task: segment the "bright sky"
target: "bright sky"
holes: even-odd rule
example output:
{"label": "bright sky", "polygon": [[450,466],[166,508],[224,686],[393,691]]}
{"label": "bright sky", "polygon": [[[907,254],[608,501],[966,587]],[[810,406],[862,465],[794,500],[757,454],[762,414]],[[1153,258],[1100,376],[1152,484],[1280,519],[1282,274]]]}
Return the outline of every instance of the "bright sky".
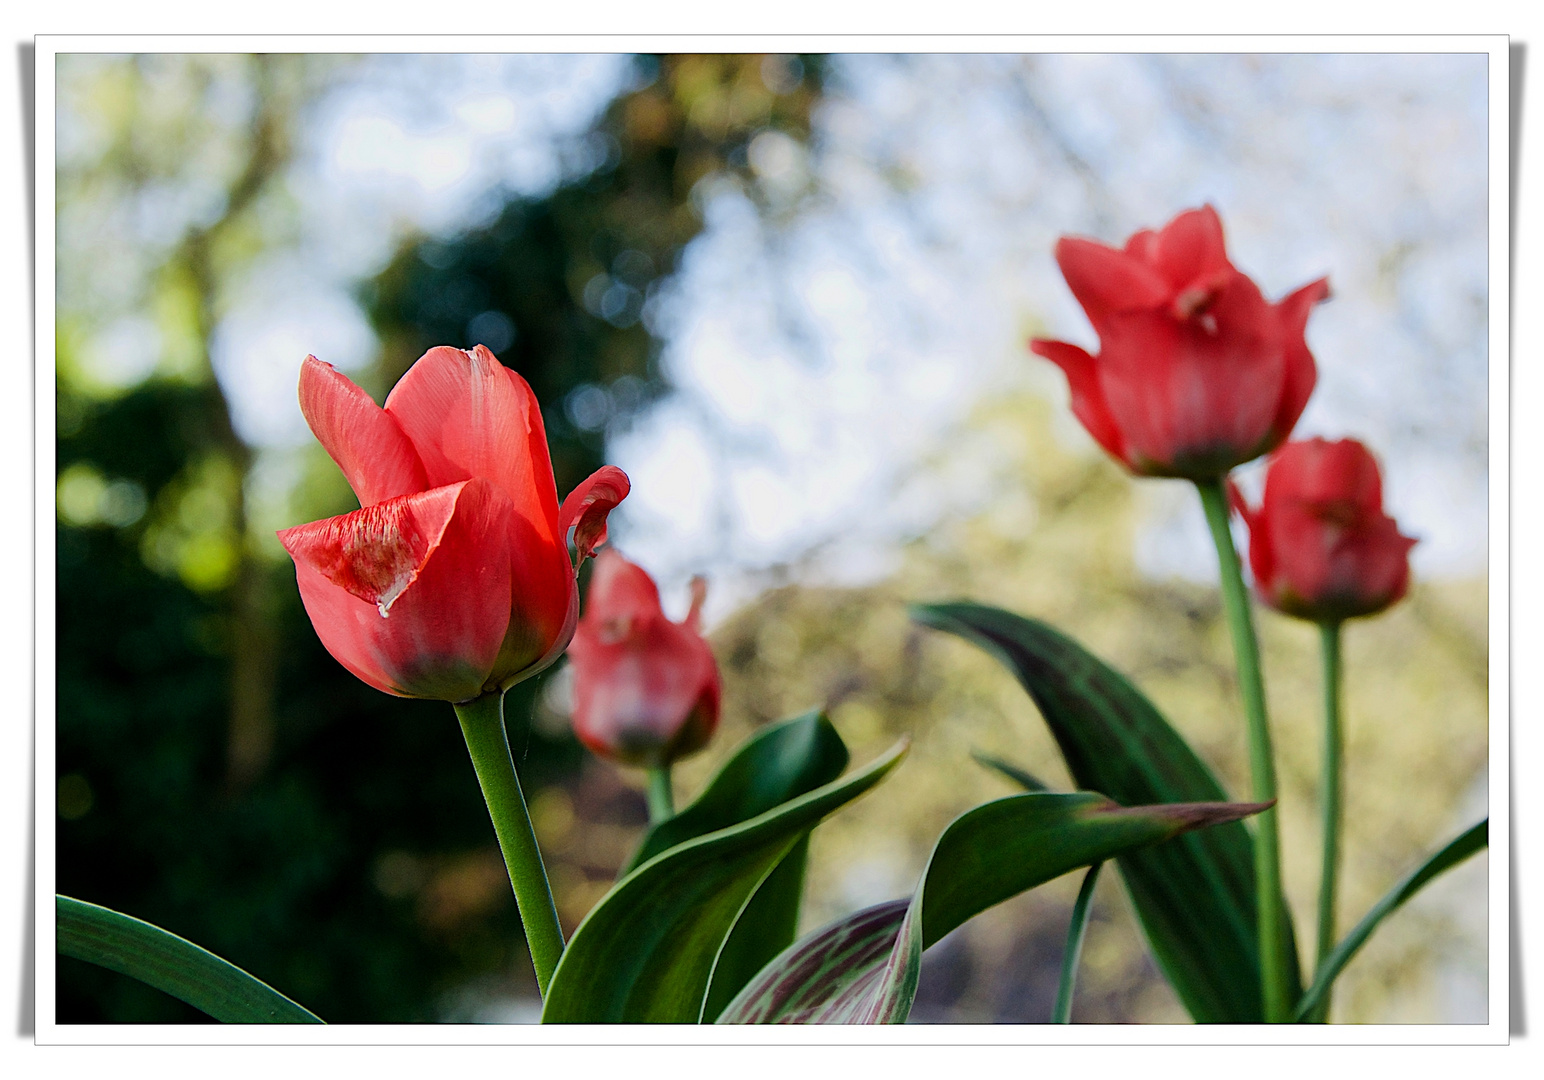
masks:
{"label": "bright sky", "polygon": [[[827,576],[857,582],[884,572],[886,547],[945,512],[978,505],[990,491],[962,482],[922,500],[897,497],[909,471],[986,392],[1027,379],[1064,404],[1061,375],[1022,348],[1030,329],[1093,347],[1095,339],[1050,257],[1056,236],[1073,231],[1112,243],[1208,200],[1221,210],[1233,259],[1272,299],[1327,273],[1336,296],[1308,324],[1321,380],[1297,433],[1361,437],[1383,457],[1390,510],[1421,543],[1413,552],[1417,574],[1481,572],[1486,546],[1486,77],[1484,56],[864,56],[838,59],[809,155],[775,136],[753,145],[751,159],[780,212],[766,220],[733,188],[702,190],[706,221],[658,315],[676,393],[612,442],[612,457],[635,481],[613,536],[684,605],[684,579],[704,571],[716,580],[710,616],[752,593],[768,568],[822,548]],[[316,111],[293,187],[311,224],[305,248],[259,267],[216,337],[217,364],[248,438],[275,449],[308,441],[292,389],[299,358],[310,351],[347,368],[367,360],[375,344],[347,288],[383,263],[404,226],[445,233],[486,218],[502,190],[540,192],[583,163],[582,131],[628,75],[622,57],[397,57],[376,57]],[[1154,575],[1215,576],[1194,496],[1180,484],[1144,484],[1150,512],[1139,561]],[[1066,438],[1089,444],[1068,415]]]}

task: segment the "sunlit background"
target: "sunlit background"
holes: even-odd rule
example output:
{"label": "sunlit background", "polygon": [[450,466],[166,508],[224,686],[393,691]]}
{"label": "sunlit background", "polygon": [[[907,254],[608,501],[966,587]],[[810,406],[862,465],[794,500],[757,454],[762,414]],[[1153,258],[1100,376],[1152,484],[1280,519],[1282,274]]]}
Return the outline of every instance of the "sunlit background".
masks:
{"label": "sunlit background", "polygon": [[[612,542],[654,574],[678,618],[693,573],[711,580],[707,613],[727,692],[724,731],[677,781],[686,798],[752,725],[825,704],[860,762],[908,733],[916,749],[893,780],[815,833],[804,928],[908,891],[950,817],[1008,788],[969,759],[986,749],[1070,787],[1031,703],[992,660],[907,623],[906,602],[967,596],[1049,620],[1134,677],[1237,792],[1246,791],[1242,728],[1206,529],[1188,485],[1126,478],[1071,418],[1063,376],[1023,347],[1036,334],[1095,344],[1050,255],[1065,232],[1113,242],[1207,201],[1223,215],[1232,259],[1273,299],[1326,274],[1335,294],[1308,322],[1320,380],[1297,434],[1360,437],[1382,457],[1389,510],[1418,544],[1412,597],[1389,614],[1348,628],[1348,830],[1343,925],[1486,805],[1487,289],[1486,56],[1421,55],[481,56],[61,56],[57,126],[59,464],[59,889],[151,919],[220,952],[335,1021],[531,1019],[535,991],[497,851],[447,707],[390,700],[353,682],[315,643],[273,530],[356,505],[298,413],[295,377],[307,352],[342,368],[379,398],[428,345],[485,343],[532,382],[543,404],[561,494],[604,460],[628,471],[634,492],[613,519]],[[1342,980],[1334,1018],[1349,1022],[1474,1022],[1486,1019],[1484,858],[1439,883],[1383,928]],[[527,783],[565,924],[574,926],[628,855],[644,819],[639,776],[584,758],[567,732],[562,669],[520,695]],[[928,954],[915,1022],[1047,1020],[1075,881],[1068,878],[1000,906]],[[1281,764],[1288,890],[1306,944],[1316,880],[1317,666],[1312,628],[1260,615]],[[1178,1021],[1185,1015],[1144,954],[1116,875],[1098,889],[1075,1020]],[[60,1020],[197,1020],[178,1003],[107,973],[60,961]]]}

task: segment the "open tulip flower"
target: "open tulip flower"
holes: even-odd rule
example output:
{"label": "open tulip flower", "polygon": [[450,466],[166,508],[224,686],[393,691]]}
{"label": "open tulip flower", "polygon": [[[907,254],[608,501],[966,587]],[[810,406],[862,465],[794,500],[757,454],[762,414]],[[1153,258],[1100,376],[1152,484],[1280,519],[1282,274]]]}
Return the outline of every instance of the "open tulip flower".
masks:
{"label": "open tulip flower", "polygon": [[567,646],[578,617],[578,593],[566,536],[573,527],[580,559],[605,537],[605,516],[629,491],[625,474],[607,465],[579,486],[559,508],[540,407],[527,382],[480,345],[470,351],[441,346],[429,350],[398,382],[382,408],[346,377],[312,356],[303,363],[299,391],[301,409],[320,442],[344,472],[362,507],[356,512],[280,531],[279,538],[295,561],[302,600],[322,643],[343,666],[370,685],[394,695],[462,702],[509,686],[550,666]]}
{"label": "open tulip flower", "polygon": [[706,591],[700,578],[694,581],[693,603],[685,622],[675,624],[663,614],[657,586],[648,573],[609,548],[597,555],[584,616],[569,649],[575,680],[574,731],[583,744],[598,755],[631,764],[660,767],[704,747],[717,727],[720,707],[720,678],[712,652],[700,634],[700,607]]}
{"label": "open tulip flower", "polygon": [[1325,279],[1304,286],[1273,306],[1227,258],[1221,221],[1212,206],[1182,213],[1160,231],[1141,230],[1119,250],[1086,238],[1062,237],[1055,254],[1066,281],[1100,337],[1098,356],[1070,343],[1035,338],[1030,349],[1057,364],[1068,377],[1073,411],[1100,445],[1138,474],[1203,479],[1218,479],[1234,466],[1272,450],[1286,439],[1308,401],[1316,380],[1315,364],[1303,338],[1310,307],[1329,295]]}
{"label": "open tulip flower", "polygon": [[1400,534],[1396,522],[1383,512],[1381,481],[1376,460],[1363,444],[1354,440],[1329,441],[1317,438],[1287,443],[1269,462],[1261,505],[1252,511],[1235,488],[1230,489],[1232,503],[1250,527],[1249,559],[1257,593],[1269,605],[1288,614],[1316,621],[1333,621],[1380,612],[1404,596],[1409,578],[1408,553],[1416,541]]}

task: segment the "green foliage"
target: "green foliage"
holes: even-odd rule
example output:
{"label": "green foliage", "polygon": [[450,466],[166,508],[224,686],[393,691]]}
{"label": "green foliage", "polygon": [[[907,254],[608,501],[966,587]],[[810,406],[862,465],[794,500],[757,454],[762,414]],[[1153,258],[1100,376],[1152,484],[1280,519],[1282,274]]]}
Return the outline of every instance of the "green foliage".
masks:
{"label": "green foliage", "polygon": [[809,836],[799,840],[760,885],[735,922],[716,959],[702,1014],[702,1022],[714,1022],[727,1005],[753,977],[796,939],[808,859]]}
{"label": "green foliage", "polygon": [[[823,713],[817,712],[763,727],[749,737],[715,773],[698,799],[673,817],[652,827],[622,872],[623,877],[657,854],[697,837],[744,822],[837,778],[849,763],[848,749]],[[796,935],[809,846],[801,838],[761,884],[726,939],[715,964],[704,1017],[710,1021],[734,995],[767,962],[793,942]]]}
{"label": "green foliage", "polygon": [[[1220,784],[1180,736],[1132,684],[1075,643],[1043,623],[986,606],[961,603],[914,607],[913,617],[924,624],[959,635],[985,648],[1008,666],[1036,701],[1078,785],[1132,804],[1226,799]],[[1258,1022],[1263,1018],[1257,943],[1252,839],[1242,824],[1233,824],[1183,838],[1118,860],[1122,875],[1158,964],[1197,1022]],[[1288,926],[1293,1001],[1300,993],[1298,961]]]}
{"label": "green foliage", "polygon": [[1006,778],[1029,792],[1044,792],[1049,790],[1048,785],[1027,771],[1000,758],[977,751],[972,753],[972,757],[979,763]]}
{"label": "green foliage", "polygon": [[905,1023],[915,996],[923,950],[983,910],[1064,873],[1192,830],[1233,821],[1264,808],[1260,805],[1211,803],[1123,808],[1098,793],[1026,794],[996,800],[971,810],[951,824],[938,839],[924,874],[910,901],[896,901],[861,911],[810,935],[777,958],[741,991],[718,1018],[720,1023]]}
{"label": "green foliage", "polygon": [[745,821],[837,778],[849,762],[847,747],[823,713],[817,710],[800,717],[765,726],[749,736],[711,778],[699,796],[679,813],[651,828],[622,872],[624,876],[661,852],[702,835]]}
{"label": "green foliage", "polygon": [[1389,891],[1323,960],[1312,983],[1299,1002],[1295,1017],[1299,1022],[1311,1017],[1342,971],[1386,917],[1417,893],[1430,881],[1488,846],[1488,817],[1451,841]]}
{"label": "green foliage", "polygon": [[140,980],[178,998],[224,1023],[322,1023],[318,1017],[254,977],[206,950],[160,928],[112,910],[64,896],[56,896],[58,951],[63,955],[94,963]]}
{"label": "green foliage", "polygon": [[702,1019],[714,965],[725,940],[757,888],[819,821],[879,783],[900,760],[906,749],[904,742],[850,777],[824,785],[750,820],[670,848],[628,875],[593,909],[573,935],[554,975],[543,1009],[543,1023],[642,1022],[695,1023]]}
{"label": "green foliage", "polygon": [[1097,883],[1102,863],[1094,863],[1087,871],[1072,910],[1062,964],[1057,996],[1052,1015],[1052,1023],[1070,1023],[1078,967],[1090,912],[1093,893]]}

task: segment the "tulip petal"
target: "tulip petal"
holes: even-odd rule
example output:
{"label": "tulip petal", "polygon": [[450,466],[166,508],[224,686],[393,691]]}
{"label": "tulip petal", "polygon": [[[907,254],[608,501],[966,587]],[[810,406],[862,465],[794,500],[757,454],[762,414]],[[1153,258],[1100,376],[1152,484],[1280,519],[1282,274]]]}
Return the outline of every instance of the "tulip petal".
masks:
{"label": "tulip petal", "polygon": [[1256,516],[1255,512],[1250,508],[1243,493],[1231,476],[1225,480],[1225,487],[1230,509],[1235,513],[1245,522],[1246,526],[1251,526]]}
{"label": "tulip petal", "polygon": [[1141,229],[1128,238],[1123,250],[1150,265],[1157,266],[1157,249],[1159,234],[1151,229]]}
{"label": "tulip petal", "polygon": [[539,403],[525,380],[501,363],[481,344],[469,352],[443,345],[429,350],[399,381],[386,400],[385,411],[396,419],[417,450],[431,486],[440,486],[479,476],[495,482],[513,502],[516,514],[527,521],[546,544],[559,547],[556,491]]}
{"label": "tulip petal", "polygon": [[1120,431],[1109,411],[1098,376],[1098,361],[1080,347],[1065,342],[1043,339],[1035,339],[1030,342],[1031,351],[1055,363],[1067,377],[1071,394],[1071,406],[1074,413],[1097,442],[1110,454],[1120,460],[1127,461],[1124,441]]}
{"label": "tulip petal", "polygon": [[664,617],[656,583],[644,569],[630,562],[614,549],[608,548],[597,554],[589,585],[588,606],[594,617],[606,623],[640,621],[656,616]]}
{"label": "tulip petal", "polygon": [[690,589],[691,601],[688,615],[682,624],[693,632],[700,634],[702,630],[702,610],[707,596],[707,579],[701,575],[695,575],[690,582]]}
{"label": "tulip petal", "polygon": [[721,691],[718,673],[710,648],[699,636],[660,614],[636,622],[625,639],[611,642],[581,632],[569,649],[575,668],[574,731],[581,741],[599,755],[640,764],[662,764],[702,748],[717,725]]}
{"label": "tulip petal", "polygon": [[1322,278],[1295,291],[1274,306],[1281,330],[1285,363],[1285,378],[1282,396],[1272,428],[1274,442],[1278,445],[1288,437],[1305,408],[1316,382],[1316,366],[1305,340],[1306,321],[1313,306],[1329,297],[1330,292],[1327,279]]}
{"label": "tulip petal", "polygon": [[482,694],[510,622],[510,546],[515,516],[512,502],[490,482],[474,479],[393,499],[342,516],[281,531],[278,536],[295,561],[302,600],[323,644],[344,667],[372,686],[394,695],[460,701]]}
{"label": "tulip petal", "polygon": [[1269,539],[1269,525],[1267,517],[1267,504],[1262,496],[1261,506],[1251,509],[1236,481],[1230,476],[1225,479],[1225,484],[1230,506],[1245,523],[1250,536],[1247,553],[1251,574],[1258,589],[1265,590],[1272,574],[1272,551]]}
{"label": "tulip petal", "polygon": [[313,433],[344,474],[363,508],[391,498],[422,491],[429,487],[423,465],[411,441],[391,415],[376,405],[369,395],[332,366],[308,355],[302,366],[299,384],[300,407]]}
{"label": "tulip petal", "polygon": [[646,572],[609,547],[598,553],[590,584],[587,609],[569,650],[575,673],[574,730],[582,742],[597,754],[638,764],[664,764],[704,746],[718,723],[721,684],[711,649],[695,630],[704,586],[693,585],[693,612],[683,624],[672,623],[662,612],[657,586]]}
{"label": "tulip petal", "polygon": [[1069,287],[1098,331],[1109,315],[1119,312],[1151,309],[1165,306],[1174,292],[1157,270],[1134,256],[1094,241],[1064,236],[1056,245],[1055,256]]}
{"label": "tulip petal", "polygon": [[578,485],[563,502],[558,515],[559,537],[566,541],[570,527],[574,529],[573,542],[576,549],[576,565],[592,555],[595,548],[607,540],[607,516],[630,492],[630,481],[621,469],[607,464]]}
{"label": "tulip petal", "polygon": [[495,669],[501,676],[501,685],[507,688],[546,669],[562,654],[574,632],[579,613],[579,596],[573,567],[564,549],[540,536],[527,520],[514,514],[511,525],[510,623]]}
{"label": "tulip petal", "polygon": [[1381,510],[1381,485],[1376,458],[1358,441],[1315,439],[1290,442],[1271,459],[1259,524],[1251,534],[1251,563],[1265,559],[1267,571],[1255,573],[1258,587],[1270,604],[1290,614],[1315,620],[1349,618],[1379,612],[1403,596],[1409,581],[1408,553],[1415,541],[1400,534],[1396,522]]}
{"label": "tulip petal", "polygon": [[1155,266],[1173,291],[1187,290],[1201,280],[1212,280],[1233,268],[1227,258],[1222,224],[1214,208],[1207,204],[1199,209],[1181,213],[1165,226],[1149,249]]}
{"label": "tulip petal", "polygon": [[1294,500],[1312,503],[1342,502],[1351,504],[1365,513],[1379,514],[1382,510],[1381,478],[1376,459],[1363,444],[1353,439],[1331,440],[1312,438],[1292,441],[1273,457],[1267,476],[1265,497],[1273,502]]}
{"label": "tulip petal", "polygon": [[1283,359],[1270,309],[1249,278],[1235,272],[1202,319],[1176,320],[1167,312],[1139,312],[1113,317],[1102,335],[1099,375],[1107,407],[1126,444],[1128,457],[1143,474],[1220,477],[1229,469],[1264,452],[1281,394]]}

